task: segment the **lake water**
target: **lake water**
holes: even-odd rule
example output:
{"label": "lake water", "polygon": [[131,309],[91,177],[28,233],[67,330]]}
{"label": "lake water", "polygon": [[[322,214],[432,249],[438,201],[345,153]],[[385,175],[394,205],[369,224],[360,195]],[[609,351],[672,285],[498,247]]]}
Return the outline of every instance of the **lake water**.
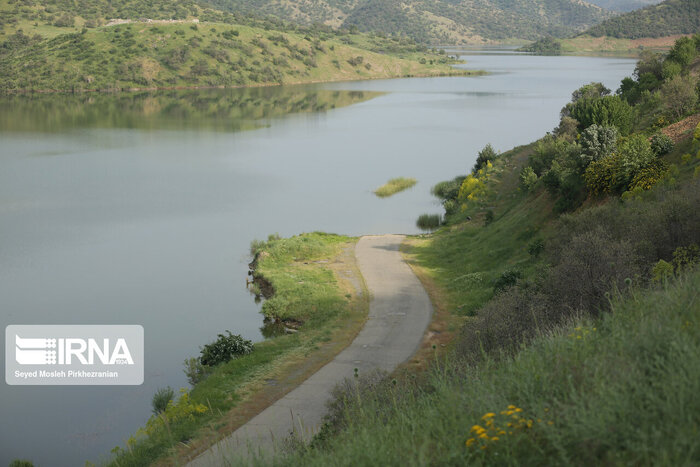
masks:
{"label": "lake water", "polygon": [[[181,363],[225,328],[255,340],[261,339],[259,309],[245,288],[249,243],[273,233],[289,236],[314,229],[349,234],[416,233],[415,220],[420,214],[442,211],[428,191],[434,183],[469,171],[480,148],[491,142],[499,151],[532,141],[557,125],[559,111],[575,89],[595,79],[614,89],[634,68],[633,60],[584,57],[545,57],[468,51],[466,68],[490,70],[489,76],[370,81],[247,90],[167,92],[152,94],[0,97],[0,322],[3,328],[10,324],[142,324],[145,330],[146,382],[139,387],[56,387],[0,386],[0,466],[15,458],[30,458],[39,466],[81,465],[85,460],[101,461],[149,418],[151,397],[158,387],[186,387]],[[414,177],[420,182],[412,189],[386,199],[377,199],[371,191],[396,175]]]}

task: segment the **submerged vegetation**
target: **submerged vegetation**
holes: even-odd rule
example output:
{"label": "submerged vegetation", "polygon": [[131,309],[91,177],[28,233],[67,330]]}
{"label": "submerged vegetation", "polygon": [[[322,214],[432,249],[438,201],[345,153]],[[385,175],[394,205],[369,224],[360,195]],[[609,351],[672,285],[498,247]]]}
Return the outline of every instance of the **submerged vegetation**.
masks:
{"label": "submerged vegetation", "polygon": [[388,197],[412,187],[418,182],[415,178],[398,177],[391,179],[385,184],[375,190],[374,193],[377,196],[381,198]]}

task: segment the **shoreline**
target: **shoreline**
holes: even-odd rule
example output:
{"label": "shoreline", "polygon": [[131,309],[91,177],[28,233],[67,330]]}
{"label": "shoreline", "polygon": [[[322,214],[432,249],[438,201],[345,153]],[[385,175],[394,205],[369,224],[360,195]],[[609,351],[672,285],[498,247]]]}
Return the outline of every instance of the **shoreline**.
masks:
{"label": "shoreline", "polygon": [[359,77],[355,79],[325,80],[316,80],[276,83],[262,83],[256,84],[227,86],[223,85],[183,86],[169,86],[116,88],[63,90],[59,89],[28,89],[6,90],[0,91],[0,96],[35,94],[57,94],[112,93],[149,92],[166,91],[191,90],[236,89],[288,86],[296,86],[318,84],[395,79],[421,78],[440,77],[462,77],[483,76],[489,73],[484,70],[455,70],[454,72],[426,73],[379,77]]}

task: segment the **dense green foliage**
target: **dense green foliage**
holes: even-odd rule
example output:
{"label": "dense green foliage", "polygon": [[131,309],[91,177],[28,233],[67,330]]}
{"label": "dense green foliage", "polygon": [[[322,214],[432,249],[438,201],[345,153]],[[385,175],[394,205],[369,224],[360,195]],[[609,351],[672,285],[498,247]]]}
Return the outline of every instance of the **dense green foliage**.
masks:
{"label": "dense green foliage", "polygon": [[227,362],[242,355],[246,355],[254,350],[254,346],[252,342],[239,335],[234,335],[227,330],[227,335],[219,334],[217,338],[214,342],[204,345],[201,350],[200,360],[203,365],[212,366]]}
{"label": "dense green foliage", "polygon": [[531,53],[537,55],[548,55],[552,56],[561,55],[562,51],[562,46],[560,41],[550,37],[546,37],[518,49],[517,51]]}
{"label": "dense green foliage", "polygon": [[700,31],[700,3],[696,0],[667,0],[657,5],[652,5],[640,10],[630,12],[607,20],[589,29],[586,34],[597,37],[606,36],[621,38],[663,37],[678,34],[692,34]]}

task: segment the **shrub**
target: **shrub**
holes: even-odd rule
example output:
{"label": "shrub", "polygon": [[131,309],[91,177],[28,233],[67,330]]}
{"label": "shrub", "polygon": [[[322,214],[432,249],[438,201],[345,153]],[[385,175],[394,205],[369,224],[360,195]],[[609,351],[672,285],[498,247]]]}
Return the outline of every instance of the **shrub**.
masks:
{"label": "shrub", "polygon": [[696,79],[691,76],[681,76],[679,75],[672,78],[663,84],[660,90],[664,107],[669,115],[674,118],[679,119],[694,109],[698,101],[696,89]]}
{"label": "shrub", "polygon": [[572,173],[568,175],[561,181],[558,192],[558,197],[554,206],[554,212],[558,214],[574,210],[583,203],[587,196],[584,179],[577,173]]}
{"label": "shrub", "polygon": [[658,159],[651,162],[637,173],[633,178],[630,184],[630,190],[648,190],[650,189],[665,177],[668,172],[668,164],[662,160]]}
{"label": "shrub", "polygon": [[211,371],[210,367],[208,367],[202,364],[200,358],[192,357],[185,360],[184,363],[184,370],[183,370],[187,377],[189,383],[193,386],[197,384],[204,379]]}
{"label": "shrub", "polygon": [[441,216],[438,214],[421,214],[417,220],[416,224],[419,229],[427,231],[431,231],[435,230],[440,226],[441,222]]}
{"label": "shrub", "polygon": [[11,462],[10,461],[9,467],[34,467],[34,464],[30,461],[28,460],[16,459]]}
{"label": "shrub", "polygon": [[537,184],[538,180],[537,174],[534,171],[531,166],[527,166],[521,171],[520,178],[520,182],[521,186],[525,191],[530,192],[534,190]]}
{"label": "shrub", "polygon": [[639,268],[638,258],[630,242],[626,239],[618,240],[601,228],[573,236],[559,251],[553,252],[553,266],[545,288],[546,294],[552,298],[553,302],[573,313],[579,309],[595,315],[599,310],[606,309],[609,305],[606,294],[613,288],[620,290],[626,289],[625,279],[636,277],[642,272]]}
{"label": "shrub", "polygon": [[652,269],[652,278],[653,282],[658,283],[663,283],[667,280],[673,277],[673,266],[669,263],[661,259],[656,263]]}
{"label": "shrub", "polygon": [[611,155],[615,152],[619,133],[618,128],[611,126],[602,126],[594,124],[582,131],[580,140],[583,152],[581,156],[584,168],[590,163]]}
{"label": "shrub", "polygon": [[528,253],[532,256],[536,258],[541,254],[544,249],[545,245],[543,240],[539,238],[538,238],[534,240],[528,245]]}
{"label": "shrub", "polygon": [[506,270],[494,281],[494,285],[493,289],[495,294],[502,292],[507,289],[516,285],[518,280],[522,278],[522,272],[518,270]]}
{"label": "shrub", "polygon": [[655,159],[655,155],[647,138],[642,135],[633,135],[620,143],[616,160],[617,165],[615,173],[615,183],[619,191],[623,191],[627,188],[634,177],[643,167],[647,166]]}
{"label": "shrub", "polygon": [[691,268],[700,261],[700,249],[697,244],[692,244],[689,246],[676,248],[673,253],[673,264],[677,273],[679,274]]}
{"label": "shrub", "polygon": [[254,349],[253,343],[239,335],[234,335],[227,330],[227,335],[219,334],[217,340],[204,346],[201,351],[200,359],[202,364],[208,366],[212,366],[229,361],[239,356],[251,353]]}
{"label": "shrub", "polygon": [[651,146],[652,150],[657,157],[659,157],[669,153],[673,149],[674,145],[673,141],[670,137],[663,133],[658,133],[653,135],[651,141]]}
{"label": "shrub", "polygon": [[441,199],[446,200],[455,200],[458,198],[460,187],[466,177],[464,176],[456,176],[453,180],[440,182],[431,188],[431,194]]}
{"label": "shrub", "polygon": [[165,411],[168,406],[174,399],[174,390],[169,386],[165,388],[159,388],[154,395],[152,399],[152,413],[157,415]]}

